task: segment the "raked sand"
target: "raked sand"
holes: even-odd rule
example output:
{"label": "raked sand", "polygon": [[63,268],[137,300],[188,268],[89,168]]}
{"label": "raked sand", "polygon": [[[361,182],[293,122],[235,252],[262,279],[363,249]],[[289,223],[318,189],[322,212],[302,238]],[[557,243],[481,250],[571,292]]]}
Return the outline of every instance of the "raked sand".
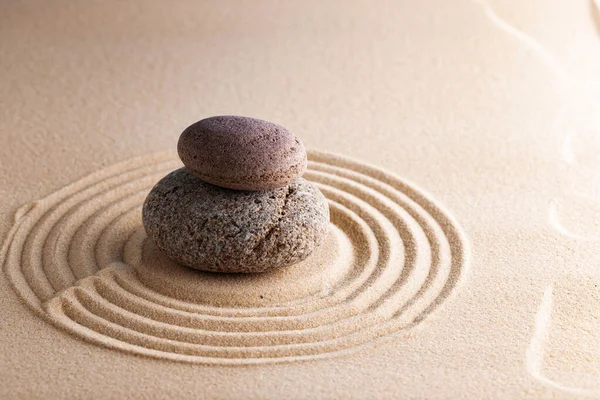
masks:
{"label": "raked sand", "polygon": [[[37,2],[0,6],[0,99],[0,218],[1,250],[0,398],[11,398],[600,398],[600,256],[599,152],[600,148],[600,47],[597,10],[593,2],[490,2],[328,2],[178,3],[166,8],[157,2],[61,4]],[[147,192],[159,178],[181,165],[174,152],[179,132],[197,119],[220,114],[250,115],[283,124],[299,135],[310,150],[306,178],[318,185],[330,203],[331,225],[327,242],[303,263],[267,274],[226,276],[190,270],[167,260],[144,235],[139,209]]]}

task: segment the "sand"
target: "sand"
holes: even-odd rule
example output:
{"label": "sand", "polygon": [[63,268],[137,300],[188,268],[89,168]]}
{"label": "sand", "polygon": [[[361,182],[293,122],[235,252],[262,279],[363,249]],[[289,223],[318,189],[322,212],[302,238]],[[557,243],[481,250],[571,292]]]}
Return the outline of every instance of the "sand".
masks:
{"label": "sand", "polygon": [[[23,300],[42,317],[85,340],[128,352],[166,359],[196,363],[233,365],[308,360],[332,356],[352,350],[390,334],[413,329],[451,295],[468,266],[467,242],[461,230],[447,213],[422,193],[391,174],[360,163],[324,153],[310,152],[310,168],[306,175],[328,198],[332,212],[332,230],[350,242],[345,251],[324,248],[305,262],[275,273],[233,277],[195,271],[168,261],[150,241],[143,229],[140,213],[144,196],[153,186],[156,178],[180,164],[171,153],[130,160],[87,177],[22,209],[3,249],[5,274]],[[297,279],[298,275],[308,276],[311,271],[310,279]],[[279,293],[287,293],[284,302]]]}
{"label": "sand", "polygon": [[[0,87],[0,132],[1,260],[0,398],[561,398],[600,397],[599,284],[597,245],[600,222],[598,159],[600,54],[593,2],[457,2],[350,2],[270,3],[176,3],[167,13],[159,3],[119,5],[106,3],[52,4],[36,2],[0,6]],[[257,276],[224,276],[188,270],[166,259],[144,235],[139,209],[149,188],[166,173],[181,166],[174,152],[180,131],[195,120],[217,114],[249,115],[283,124],[302,138],[310,152],[306,178],[318,185],[330,203],[332,222],[327,243],[306,261],[287,269]]]}

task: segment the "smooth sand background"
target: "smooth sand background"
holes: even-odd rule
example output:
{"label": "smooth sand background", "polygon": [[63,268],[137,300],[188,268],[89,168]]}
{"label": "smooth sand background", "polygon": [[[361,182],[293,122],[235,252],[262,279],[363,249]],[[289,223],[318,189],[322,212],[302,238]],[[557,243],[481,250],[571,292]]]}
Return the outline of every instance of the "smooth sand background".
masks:
{"label": "smooth sand background", "polygon": [[352,355],[327,360],[256,367],[222,367],[181,364],[134,356],[88,344],[53,327],[25,308],[4,279],[0,279],[1,316],[0,333],[0,398],[122,398],[126,397],[231,398],[401,398],[541,398],[600,397],[600,345],[594,332],[600,331],[598,232],[600,221],[597,174],[600,127],[600,43],[597,30],[598,14],[592,2],[490,1],[489,6],[478,2],[429,0],[416,3],[391,1],[271,2],[177,2],[170,6],[157,2],[57,2],[27,1],[0,5],[0,199],[0,234],[7,233],[16,209],[100,168],[134,156],[175,148],[179,133],[192,122],[215,113],[250,115],[281,123],[302,137],[307,146],[351,156],[389,169],[421,186],[453,212],[471,240],[471,272],[452,300],[410,335],[402,335]]}

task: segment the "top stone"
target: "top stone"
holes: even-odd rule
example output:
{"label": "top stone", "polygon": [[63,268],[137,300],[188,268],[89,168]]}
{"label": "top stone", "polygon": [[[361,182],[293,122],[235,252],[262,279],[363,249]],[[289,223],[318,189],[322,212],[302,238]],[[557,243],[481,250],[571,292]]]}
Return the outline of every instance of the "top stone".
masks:
{"label": "top stone", "polygon": [[190,172],[206,182],[221,187],[240,190],[266,190],[282,187],[301,176],[307,166],[307,158],[306,151],[301,141],[284,127],[263,120],[238,116],[217,116],[204,119],[193,124],[183,131],[179,139],[178,146],[179,157]]}

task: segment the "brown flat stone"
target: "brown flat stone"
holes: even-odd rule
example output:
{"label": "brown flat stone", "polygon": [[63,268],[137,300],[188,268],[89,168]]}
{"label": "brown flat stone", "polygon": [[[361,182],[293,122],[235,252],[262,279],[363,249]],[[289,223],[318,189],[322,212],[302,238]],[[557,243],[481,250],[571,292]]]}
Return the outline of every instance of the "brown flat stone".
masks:
{"label": "brown flat stone", "polygon": [[232,116],[218,116],[200,120],[183,131],[178,143],[178,153],[185,166],[195,175],[207,182],[222,187],[241,190],[264,190],[282,187],[301,176],[307,165],[306,151],[301,141],[284,127],[265,121],[248,117]]}

